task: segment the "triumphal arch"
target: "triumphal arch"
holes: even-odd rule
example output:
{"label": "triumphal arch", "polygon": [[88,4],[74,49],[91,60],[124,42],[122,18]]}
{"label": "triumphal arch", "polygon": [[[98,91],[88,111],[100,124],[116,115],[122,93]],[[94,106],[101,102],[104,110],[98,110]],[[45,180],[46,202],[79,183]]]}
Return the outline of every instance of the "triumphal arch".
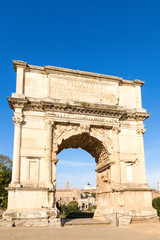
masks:
{"label": "triumphal arch", "polygon": [[14,146],[13,161],[12,180],[8,188],[9,199],[8,200],[8,208],[2,218],[13,221],[16,226],[20,221],[27,225],[54,225],[59,223],[58,214],[55,203],[56,179],[56,166],[58,163],[57,154],[64,149],[71,148],[81,148],[85,150],[93,156],[97,164],[95,171],[97,172],[97,208],[94,217],[108,221],[112,221],[117,212],[121,221],[129,221],[139,219],[147,219],[155,217],[156,213],[152,206],[151,190],[146,181],[145,163],[143,137],[145,130],[143,122],[150,115],[142,108],[141,93],[141,87],[145,83],[139,80],[129,81],[118,77],[48,66],[41,67],[30,65],[22,61],[13,61],[14,68],[17,74],[16,93],[12,93],[12,97],[8,97],[8,101],[10,106],[14,111],[13,119],[15,132],[14,133]]}

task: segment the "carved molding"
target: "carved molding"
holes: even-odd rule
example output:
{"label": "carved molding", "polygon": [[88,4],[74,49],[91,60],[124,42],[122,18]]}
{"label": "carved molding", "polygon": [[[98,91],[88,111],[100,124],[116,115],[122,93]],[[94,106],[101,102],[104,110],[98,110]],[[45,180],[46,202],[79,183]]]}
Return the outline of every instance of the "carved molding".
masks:
{"label": "carved molding", "polygon": [[7,97],[9,104],[11,109],[20,108],[24,109],[24,106],[25,108],[28,104],[28,99],[24,98],[17,98],[11,97]]}
{"label": "carved molding", "polygon": [[104,171],[109,168],[110,168],[111,164],[114,164],[114,162],[109,160],[108,158],[108,161],[103,161],[97,164],[97,166],[95,170],[97,173],[100,173]]}

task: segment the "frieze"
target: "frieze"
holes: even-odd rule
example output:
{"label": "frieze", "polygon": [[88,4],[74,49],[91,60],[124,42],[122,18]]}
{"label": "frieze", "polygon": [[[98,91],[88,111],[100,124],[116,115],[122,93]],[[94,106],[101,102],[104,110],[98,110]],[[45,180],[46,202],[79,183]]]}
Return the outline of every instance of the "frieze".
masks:
{"label": "frieze", "polygon": [[55,119],[57,118],[61,118],[64,119],[64,118],[76,120],[83,120],[97,122],[106,122],[111,123],[118,122],[118,119],[109,118],[103,117],[98,117],[83,115],[79,114],[81,115],[74,114],[62,113],[56,113],[58,112],[54,113]]}
{"label": "frieze", "polygon": [[[144,112],[139,112],[135,111],[135,112],[123,109],[122,107],[116,106],[112,106],[101,104],[88,104],[87,107],[80,103],[71,104],[67,103],[54,102],[36,101],[24,99],[16,99],[11,97],[7,99],[9,103],[11,108],[14,109],[17,107],[20,107],[27,111],[27,110],[44,111],[51,111],[57,114],[60,113],[76,114],[81,115],[81,114],[86,115],[98,116],[97,117],[97,121],[100,121],[100,116],[104,121],[105,117],[110,117],[119,119],[120,121],[131,120],[136,120],[143,121],[148,118],[151,114]],[[84,118],[84,116],[82,117],[78,116],[74,118]],[[94,119],[90,116],[88,116],[88,119]],[[92,120],[96,122],[96,119]]]}

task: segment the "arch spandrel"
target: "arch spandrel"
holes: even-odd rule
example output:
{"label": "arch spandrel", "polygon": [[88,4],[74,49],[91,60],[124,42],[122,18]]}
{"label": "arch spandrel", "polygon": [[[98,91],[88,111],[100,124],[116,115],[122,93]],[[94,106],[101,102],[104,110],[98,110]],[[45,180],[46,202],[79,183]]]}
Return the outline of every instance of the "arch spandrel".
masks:
{"label": "arch spandrel", "polygon": [[75,135],[87,133],[92,137],[95,138],[103,144],[104,148],[108,149],[108,152],[111,154],[113,150],[113,143],[110,136],[109,137],[110,133],[112,136],[112,129],[106,129],[102,127],[94,127],[87,125],[80,125],[62,124],[56,124],[54,131],[53,140],[54,147],[56,147],[56,145],[60,145],[62,141],[62,140],[66,140],[66,139]]}

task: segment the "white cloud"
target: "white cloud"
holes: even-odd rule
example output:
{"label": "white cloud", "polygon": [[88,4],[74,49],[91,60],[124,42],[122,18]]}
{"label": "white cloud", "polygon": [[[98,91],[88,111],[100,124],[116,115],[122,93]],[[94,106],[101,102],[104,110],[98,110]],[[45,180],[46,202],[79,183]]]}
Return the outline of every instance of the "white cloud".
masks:
{"label": "white cloud", "polygon": [[81,167],[90,166],[95,167],[95,163],[93,162],[94,163],[84,162],[69,161],[62,160],[60,162],[59,160],[59,165],[65,165],[71,167]]}

